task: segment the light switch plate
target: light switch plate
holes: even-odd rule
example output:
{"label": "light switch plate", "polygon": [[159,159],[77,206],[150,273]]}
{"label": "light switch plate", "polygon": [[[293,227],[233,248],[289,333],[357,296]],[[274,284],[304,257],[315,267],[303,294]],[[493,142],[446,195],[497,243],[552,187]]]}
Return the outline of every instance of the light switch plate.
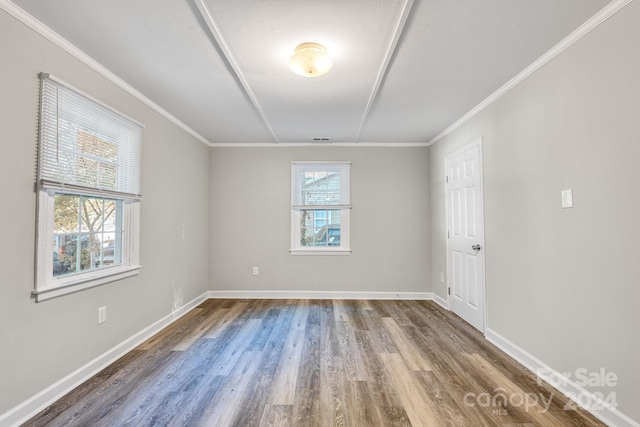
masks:
{"label": "light switch plate", "polygon": [[565,189],[567,190],[562,190],[561,194],[562,198],[562,208],[572,208],[574,207],[573,200],[573,194],[572,189]]}

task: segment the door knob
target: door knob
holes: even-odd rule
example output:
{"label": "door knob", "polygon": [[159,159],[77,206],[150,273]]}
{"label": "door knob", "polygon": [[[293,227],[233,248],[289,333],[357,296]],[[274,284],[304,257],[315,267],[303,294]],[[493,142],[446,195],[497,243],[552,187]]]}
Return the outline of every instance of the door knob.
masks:
{"label": "door knob", "polygon": [[472,249],[476,251],[480,251],[481,250],[481,246],[480,244],[476,244],[472,246]]}

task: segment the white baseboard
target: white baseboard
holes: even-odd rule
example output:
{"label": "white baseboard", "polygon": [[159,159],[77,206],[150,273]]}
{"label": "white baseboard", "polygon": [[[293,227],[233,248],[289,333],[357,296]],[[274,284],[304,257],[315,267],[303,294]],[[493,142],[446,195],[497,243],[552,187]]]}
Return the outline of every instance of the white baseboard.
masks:
{"label": "white baseboard", "polygon": [[[485,335],[486,339],[495,345],[517,361],[533,372],[537,374],[539,378],[548,383],[564,395],[569,398],[609,426],[626,427],[640,427],[640,424],[619,411],[608,403],[588,391],[571,379],[553,369],[515,344],[511,342],[494,331],[487,328]],[[585,403],[591,404],[585,406]]]}
{"label": "white baseboard", "polygon": [[433,296],[432,300],[446,310],[449,310],[449,307],[448,300],[445,299],[434,293],[433,292]]}
{"label": "white baseboard", "polygon": [[0,416],[0,427],[11,426],[17,426],[25,422],[37,414],[49,405],[62,397],[66,394],[139,345],[207,299],[207,293],[204,294],[187,303],[124,341],[91,361],[83,366]]}
{"label": "white baseboard", "polygon": [[435,295],[431,292],[377,292],[323,291],[287,291],[283,290],[277,291],[246,290],[231,291],[233,290],[221,290],[219,291],[208,291],[208,298],[215,299],[326,299],[383,300],[433,300]]}

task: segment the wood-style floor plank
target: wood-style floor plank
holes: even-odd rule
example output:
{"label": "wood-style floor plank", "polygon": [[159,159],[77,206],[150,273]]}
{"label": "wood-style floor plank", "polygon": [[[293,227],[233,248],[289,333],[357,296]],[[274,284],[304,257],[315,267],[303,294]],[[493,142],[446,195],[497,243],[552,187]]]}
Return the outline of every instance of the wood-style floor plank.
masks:
{"label": "wood-style floor plank", "polygon": [[388,353],[380,355],[384,365],[388,372],[392,387],[398,395],[405,410],[413,426],[435,426],[441,424],[432,402],[428,398],[424,388],[420,387],[413,375],[411,370],[407,367],[401,355],[397,353]]}
{"label": "wood-style floor plank", "polygon": [[420,354],[420,353],[406,335],[402,328],[399,326],[393,318],[383,318],[382,321],[383,325],[389,333],[400,355],[403,359],[407,366],[412,371],[430,371],[433,369]]}
{"label": "wood-style floor plank", "polygon": [[204,335],[206,338],[213,339],[217,338],[225,329],[235,321],[237,317],[247,310],[248,302],[239,302],[233,305],[229,310],[225,311],[218,322],[214,323],[210,329]]}
{"label": "wood-style floor plank", "polygon": [[221,309],[216,311],[215,311],[210,315],[203,318],[196,328],[184,337],[172,350],[175,351],[185,351],[199,339],[217,323],[228,313],[228,309]]}
{"label": "wood-style floor plank", "polygon": [[25,424],[31,426],[317,426],[414,426],[503,426],[577,426],[598,427],[604,425],[583,410],[565,410],[566,398],[547,384],[538,384],[536,376],[488,342],[479,332],[455,315],[429,301],[257,300],[208,300],[66,395]]}
{"label": "wood-style floor plank", "polygon": [[289,427],[293,426],[291,419],[292,415],[292,409],[291,405],[266,405],[260,422],[259,427]]}

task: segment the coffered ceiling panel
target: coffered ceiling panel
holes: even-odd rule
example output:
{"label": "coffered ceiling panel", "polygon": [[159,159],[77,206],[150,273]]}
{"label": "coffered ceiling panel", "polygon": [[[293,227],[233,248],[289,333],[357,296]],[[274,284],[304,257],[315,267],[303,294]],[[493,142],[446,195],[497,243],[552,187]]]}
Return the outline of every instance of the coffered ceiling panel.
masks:
{"label": "coffered ceiling panel", "polygon": [[[331,143],[426,143],[532,63],[608,4],[610,0],[155,0],[112,0],[105,2],[78,0],[0,0],[1,5],[21,8],[105,67],[186,125],[212,145],[311,143],[311,137],[331,137]],[[314,79],[296,76],[288,69],[288,61],[298,43],[319,42],[327,48],[334,64],[330,73]]]}

